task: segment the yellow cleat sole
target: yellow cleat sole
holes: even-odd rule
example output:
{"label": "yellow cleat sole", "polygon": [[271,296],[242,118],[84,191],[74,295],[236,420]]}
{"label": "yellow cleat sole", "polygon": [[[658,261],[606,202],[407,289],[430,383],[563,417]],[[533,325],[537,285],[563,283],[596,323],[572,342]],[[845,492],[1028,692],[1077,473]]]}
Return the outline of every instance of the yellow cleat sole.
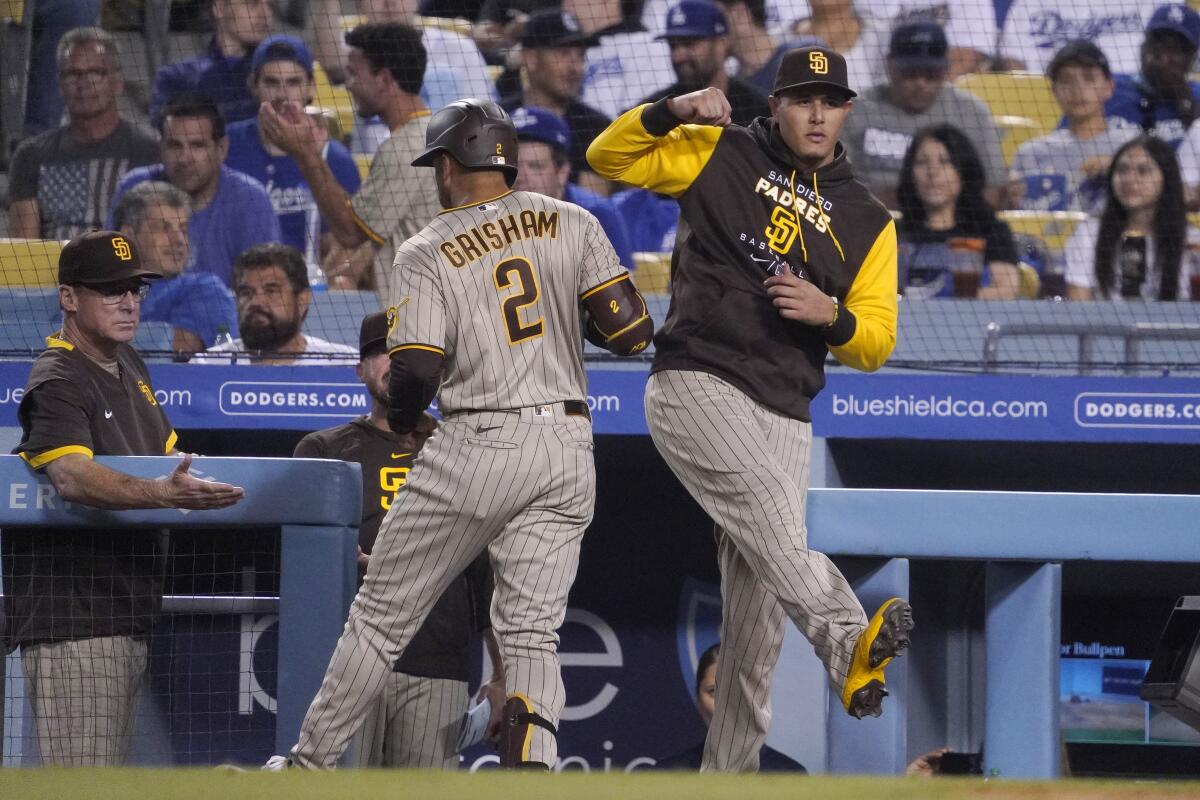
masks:
{"label": "yellow cleat sole", "polygon": [[875,613],[855,646],[847,679],[842,691],[841,699],[847,712],[853,717],[878,716],[882,713],[882,698],[888,695],[884,671],[893,658],[901,654],[909,646],[911,630],[914,626],[911,607],[904,599],[892,598],[885,602]]}

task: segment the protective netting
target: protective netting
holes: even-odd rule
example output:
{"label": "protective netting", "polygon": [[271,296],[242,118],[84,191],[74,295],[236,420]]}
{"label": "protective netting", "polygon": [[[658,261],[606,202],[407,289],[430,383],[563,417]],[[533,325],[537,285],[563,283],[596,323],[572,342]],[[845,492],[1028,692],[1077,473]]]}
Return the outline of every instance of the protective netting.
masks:
{"label": "protective netting", "polygon": [[[361,316],[384,305],[391,252],[440,209],[432,171],[410,168],[423,113],[463,96],[491,97],[513,113],[522,141],[518,187],[563,197],[592,210],[663,321],[669,288],[670,252],[682,242],[674,198],[605,181],[587,163],[586,146],[612,119],[638,103],[708,85],[723,87],[740,124],[765,114],[779,56],[792,47],[822,43],[844,54],[856,101],[840,136],[856,172],[897,216],[901,328],[892,366],[978,370],[1033,369],[1184,373],[1200,365],[1200,261],[1200,236],[1184,208],[1200,207],[1200,129],[1193,126],[1200,88],[1189,79],[1200,35],[1200,17],[1186,5],[970,0],[952,3],[903,0],[854,4],[849,0],[684,1],[567,0],[561,8],[538,0],[360,0],[71,3],[31,0],[5,5],[2,120],[9,215],[0,245],[0,357],[32,358],[61,321],[57,260],[63,241],[88,228],[115,228],[135,243],[145,265],[165,274],[142,303],[136,346],[148,355],[183,360],[202,349],[274,353],[325,363],[353,363]],[[745,175],[748,188],[770,176]]]}
{"label": "protective netting", "polygon": [[[123,761],[183,765],[261,762],[274,751],[279,574],[279,530],[264,529],[161,531],[156,530],[86,531],[6,528],[3,532],[8,638],[27,642],[6,659],[0,754],[4,767],[44,763],[90,765]],[[39,609],[52,604],[52,614],[36,613],[22,601],[31,582],[39,587]],[[74,625],[113,635],[69,641]]]}

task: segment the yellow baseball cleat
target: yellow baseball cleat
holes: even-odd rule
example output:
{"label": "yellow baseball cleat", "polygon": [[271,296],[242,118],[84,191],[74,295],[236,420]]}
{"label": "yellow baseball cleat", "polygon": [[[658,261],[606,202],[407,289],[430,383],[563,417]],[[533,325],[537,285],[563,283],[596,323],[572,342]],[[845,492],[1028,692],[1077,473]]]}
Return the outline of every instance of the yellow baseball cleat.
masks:
{"label": "yellow baseball cleat", "polygon": [[903,599],[893,598],[886,601],[876,612],[856,643],[847,678],[842,690],[841,699],[849,715],[860,719],[867,715],[878,717],[882,712],[882,700],[887,694],[884,670],[888,664],[910,644],[910,633],[914,626],[911,606]]}

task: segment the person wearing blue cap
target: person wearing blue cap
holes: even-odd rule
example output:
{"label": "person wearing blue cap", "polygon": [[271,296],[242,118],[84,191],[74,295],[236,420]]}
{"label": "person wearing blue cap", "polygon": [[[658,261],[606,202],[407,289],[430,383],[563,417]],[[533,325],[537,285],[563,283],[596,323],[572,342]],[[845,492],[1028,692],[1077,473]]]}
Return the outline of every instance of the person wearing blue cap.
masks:
{"label": "person wearing blue cap", "polygon": [[571,150],[571,134],[567,123],[563,118],[547,109],[534,106],[516,108],[511,115],[517,133],[519,146],[518,161],[520,165],[515,184],[517,190],[535,192],[578,205],[595,216],[612,244],[622,265],[631,270],[635,267],[625,225],[621,217],[610,200],[570,182],[571,163],[569,157]]}
{"label": "person wearing blue cap", "polygon": [[676,82],[653,93],[638,104],[653,103],[665,97],[681,95],[711,86],[722,90],[731,105],[733,123],[747,126],[757,117],[771,115],[765,94],[756,87],[728,74],[724,64],[729,55],[728,23],[720,7],[707,0],[682,0],[670,8],[667,14],[665,32],[657,38],[667,40],[673,69],[677,78]]}
{"label": "person wearing blue cap", "polygon": [[986,195],[990,203],[997,204],[1007,179],[1007,166],[1000,145],[1000,134],[989,108],[974,95],[948,82],[949,44],[944,29],[937,23],[927,19],[898,25],[891,34],[886,62],[888,81],[863,90],[843,131],[842,141],[860,179],[865,181],[875,195],[891,208],[895,207],[902,163],[915,134],[923,129],[944,124],[954,125],[964,133],[981,157],[985,171]]}
{"label": "person wearing blue cap", "polygon": [[[310,278],[318,279],[322,239],[327,231],[310,188],[295,160],[265,136],[256,117],[231,124],[227,130],[230,146],[227,165],[256,179],[263,184],[269,195],[282,232],[282,241],[303,253],[310,270]],[[279,113],[288,101],[303,107],[313,103],[313,59],[305,43],[294,35],[278,34],[264,39],[256,48],[251,58],[250,86],[257,102],[268,104]],[[338,183],[350,196],[357,192],[361,181],[354,159],[341,143],[327,139],[322,146],[323,156]]]}
{"label": "person wearing blue cap", "polygon": [[523,26],[520,41],[520,69],[509,70],[511,89],[503,88],[506,75],[497,80],[502,92],[501,106],[511,113],[521,106],[538,106],[563,117],[571,130],[571,181],[603,194],[611,192],[611,185],[592,172],[586,160],[586,146],[611,123],[611,118],[580,101],[585,70],[587,50],[593,45],[593,38],[584,33],[578,20],[568,11],[556,7],[537,11],[529,16]]}
{"label": "person wearing blue cap", "polygon": [[1106,115],[1126,120],[1146,132],[1158,136],[1178,148],[1200,112],[1200,84],[1187,78],[1194,64],[1200,43],[1200,15],[1182,2],[1160,5],[1151,15],[1140,50],[1140,75],[1121,75],[1117,77],[1114,93],[1105,108]]}
{"label": "person wearing blue cap", "polygon": [[211,98],[227,123],[249,118],[256,114],[258,105],[248,87],[251,57],[257,44],[268,35],[272,21],[271,0],[211,0],[211,15],[214,25],[214,36],[205,52],[194,58],[161,67],[155,75],[150,106],[150,119],[158,125],[163,110],[171,101],[183,95],[202,95]]}

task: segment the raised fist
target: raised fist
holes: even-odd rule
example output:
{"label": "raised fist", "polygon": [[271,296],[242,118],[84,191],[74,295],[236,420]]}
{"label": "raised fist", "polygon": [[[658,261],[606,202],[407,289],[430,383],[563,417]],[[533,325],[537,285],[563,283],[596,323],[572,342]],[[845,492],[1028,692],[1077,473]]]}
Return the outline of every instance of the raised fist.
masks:
{"label": "raised fist", "polygon": [[685,123],[723,127],[731,124],[731,107],[723,91],[714,87],[708,87],[701,90],[676,97],[668,100],[668,107],[673,114]]}

